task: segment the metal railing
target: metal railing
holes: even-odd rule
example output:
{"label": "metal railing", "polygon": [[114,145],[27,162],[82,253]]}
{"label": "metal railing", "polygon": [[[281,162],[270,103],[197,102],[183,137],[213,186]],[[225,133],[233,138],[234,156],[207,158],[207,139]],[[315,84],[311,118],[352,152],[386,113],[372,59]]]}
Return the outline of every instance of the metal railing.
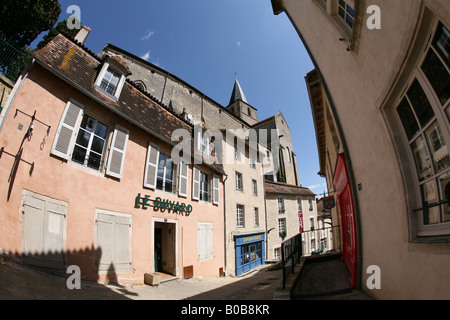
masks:
{"label": "metal railing", "polygon": [[323,253],[340,252],[341,250],[341,239],[340,226],[331,226],[331,227],[309,230],[298,234],[293,237],[282,242],[281,248],[281,252],[283,275],[283,288],[285,288],[287,280],[290,274],[294,274],[295,266],[299,264],[302,256],[318,255]]}
{"label": "metal railing", "polygon": [[0,39],[0,73],[2,74],[12,81],[15,82],[19,77],[22,72],[26,67],[31,58],[28,54],[16,48],[3,39]]}
{"label": "metal railing", "polygon": [[300,263],[300,259],[302,255],[302,251],[303,247],[302,242],[302,234],[297,234],[297,235],[289,239],[282,242],[281,249],[282,264],[283,276],[283,288],[285,288],[289,273],[294,274],[294,270],[296,265]]}

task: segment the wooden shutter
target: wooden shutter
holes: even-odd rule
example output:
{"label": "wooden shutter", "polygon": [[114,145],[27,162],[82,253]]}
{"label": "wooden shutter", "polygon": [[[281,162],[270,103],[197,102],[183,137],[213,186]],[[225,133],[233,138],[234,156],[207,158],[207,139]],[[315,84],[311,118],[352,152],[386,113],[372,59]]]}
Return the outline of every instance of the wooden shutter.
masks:
{"label": "wooden shutter", "polygon": [[107,175],[118,178],[122,178],[124,162],[126,153],[126,149],[129,135],[129,130],[123,127],[116,125],[109,155],[109,158],[106,173]]}
{"label": "wooden shutter", "polygon": [[97,243],[99,271],[103,271],[126,272],[130,271],[131,261],[131,217],[102,213],[98,212],[96,222],[97,226]]}
{"label": "wooden shutter", "polygon": [[219,204],[220,202],[220,181],[219,176],[215,175],[213,175],[213,204]]}
{"label": "wooden shutter", "polygon": [[114,241],[113,243],[114,235],[114,217],[103,213],[99,213],[97,217],[97,250],[99,271],[106,271],[113,265],[114,247]]}
{"label": "wooden shutter", "polygon": [[79,120],[82,117],[84,106],[69,100],[65,109],[60,123],[58,128],[52,148],[51,153],[54,155],[67,160],[69,159],[71,152],[70,148],[73,144],[74,137],[75,137],[77,132]]}
{"label": "wooden shutter", "polygon": [[213,257],[213,224],[211,223],[199,223],[198,226],[198,258],[199,260],[212,259]]}
{"label": "wooden shutter", "polygon": [[24,200],[23,208],[24,206],[24,261],[29,264],[44,267],[45,265],[44,231],[45,213],[45,201],[36,198],[29,195],[27,195]]}
{"label": "wooden shutter", "polygon": [[65,230],[64,228],[67,210],[67,204],[60,203],[44,196],[28,193],[25,193],[23,205],[24,209],[24,261],[29,264],[60,271],[64,269],[65,264],[64,257],[64,246]]}
{"label": "wooden shutter", "polygon": [[189,169],[188,165],[182,162],[180,162],[179,169],[180,167],[179,174],[179,187],[178,192],[179,196],[184,197],[186,198],[188,193],[188,175]]}
{"label": "wooden shutter", "polygon": [[159,147],[150,143],[148,147],[146,167],[145,170],[144,183],[144,187],[146,187],[154,190],[156,188],[157,174],[158,164],[160,152]]}
{"label": "wooden shutter", "polygon": [[66,206],[50,201],[46,203],[45,241],[44,245],[46,254],[46,267],[60,270],[64,269],[65,262],[64,261],[64,249],[63,245],[64,241],[64,224],[66,216]]}
{"label": "wooden shutter", "polygon": [[130,270],[131,262],[131,250],[130,245],[131,241],[130,237],[131,233],[131,218],[127,217],[117,216],[115,218],[115,250],[114,261],[115,271],[126,272]]}
{"label": "wooden shutter", "polygon": [[199,200],[200,194],[200,170],[194,166],[193,169],[193,184],[192,195],[192,199],[197,200]]}

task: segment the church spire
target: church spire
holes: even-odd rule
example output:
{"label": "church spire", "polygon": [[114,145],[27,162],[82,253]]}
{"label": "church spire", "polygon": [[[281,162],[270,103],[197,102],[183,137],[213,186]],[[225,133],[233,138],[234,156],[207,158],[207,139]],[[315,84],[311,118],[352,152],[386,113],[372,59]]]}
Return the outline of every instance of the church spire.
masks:
{"label": "church spire", "polygon": [[236,77],[233,90],[230,101],[229,105],[233,104],[234,102],[238,100],[242,100],[243,102],[248,103],[237,78]]}

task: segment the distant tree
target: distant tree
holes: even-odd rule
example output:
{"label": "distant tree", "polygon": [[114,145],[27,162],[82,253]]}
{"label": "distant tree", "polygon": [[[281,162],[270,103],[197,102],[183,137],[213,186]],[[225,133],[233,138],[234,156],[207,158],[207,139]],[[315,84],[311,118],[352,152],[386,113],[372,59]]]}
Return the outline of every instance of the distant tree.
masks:
{"label": "distant tree", "polygon": [[59,22],[56,26],[49,30],[49,32],[44,37],[42,41],[38,43],[37,48],[38,49],[40,49],[44,47],[55,37],[60,33],[66,34],[72,38],[73,38],[78,34],[79,30],[79,29],[74,28],[70,30],[67,26],[67,18],[66,20]]}
{"label": "distant tree", "polygon": [[0,38],[8,41],[17,47],[22,48],[28,46],[43,32],[51,29],[57,21],[61,12],[61,7],[58,0],[1,0],[0,5]]}

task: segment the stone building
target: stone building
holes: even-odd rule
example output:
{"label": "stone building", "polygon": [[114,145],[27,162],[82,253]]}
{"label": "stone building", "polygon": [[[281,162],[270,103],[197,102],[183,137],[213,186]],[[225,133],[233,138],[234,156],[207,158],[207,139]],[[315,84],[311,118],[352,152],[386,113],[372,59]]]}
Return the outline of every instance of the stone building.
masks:
{"label": "stone building", "polygon": [[[184,81],[162,69],[126,51],[108,43],[98,56],[110,54],[121,55],[132,74],[127,78],[143,91],[153,96],[170,110],[194,125],[197,133],[197,149],[207,158],[222,161],[225,174],[225,246],[226,272],[230,275],[241,274],[263,263],[268,255],[266,251],[267,243],[268,217],[277,216],[279,211],[267,210],[267,204],[265,200],[265,179],[286,183],[299,187],[296,155],[294,151],[290,130],[281,112],[263,121],[258,120],[258,109],[249,103],[238,80],[235,80],[228,107],[221,105]],[[219,154],[210,154],[218,147],[216,139],[212,144],[211,135],[222,136],[222,159],[218,159]],[[237,132],[242,138],[242,144],[226,138]],[[252,140],[254,133],[258,137],[255,145]],[[276,240],[276,246],[281,245],[279,236]],[[299,230],[297,225],[289,230]],[[259,133],[264,132],[268,133],[264,137]],[[296,211],[294,221],[298,220]]]}
{"label": "stone building", "polygon": [[[449,213],[450,161],[448,146],[450,139],[450,44],[450,3],[445,0],[360,1],[356,0],[271,0],[275,14],[286,13],[311,56],[323,91],[323,100],[328,102],[321,119],[328,111],[337,132],[338,141],[319,142],[319,147],[327,146],[331,158],[337,155],[336,165],[320,165],[328,179],[329,191],[333,191],[341,221],[343,240],[343,255],[351,274],[351,284],[378,299],[448,299],[450,277],[444,266],[450,265],[450,217]],[[316,119],[316,129],[322,127],[324,120]],[[324,148],[321,159],[327,162],[328,155]],[[331,134],[325,139],[335,139]]]}

